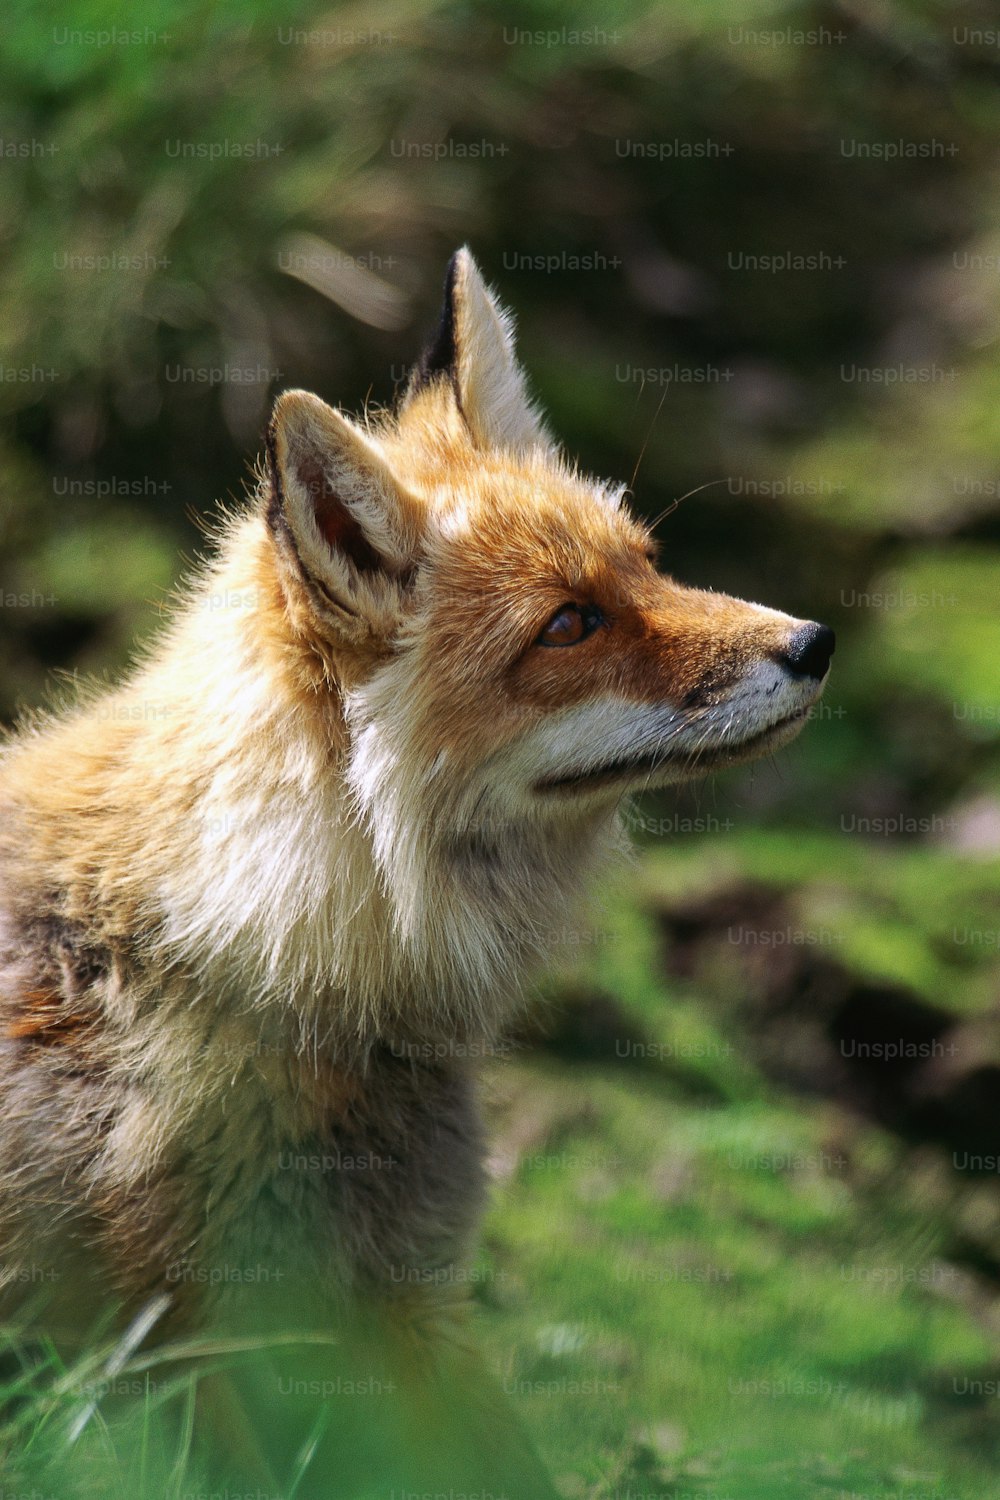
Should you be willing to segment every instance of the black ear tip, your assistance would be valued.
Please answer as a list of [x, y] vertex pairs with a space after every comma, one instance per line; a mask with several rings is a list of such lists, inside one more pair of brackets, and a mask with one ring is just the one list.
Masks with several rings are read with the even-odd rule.
[[414, 394], [441, 376], [454, 381], [457, 362], [456, 289], [464, 251], [459, 249], [450, 258], [445, 275], [443, 303], [437, 328], [414, 370], [409, 383], [408, 394]]

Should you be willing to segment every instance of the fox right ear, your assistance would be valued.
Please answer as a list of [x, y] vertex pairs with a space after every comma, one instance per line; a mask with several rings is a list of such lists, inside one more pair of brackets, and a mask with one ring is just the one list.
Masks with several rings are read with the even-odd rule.
[[307, 590], [312, 602], [340, 634], [357, 639], [387, 631], [398, 613], [399, 591], [413, 563], [417, 544], [415, 510], [398, 486], [377, 444], [350, 420], [308, 392], [286, 391], [277, 401], [267, 435], [269, 488], [267, 519], [279, 553], [290, 577]]
[[430, 391], [447, 389], [475, 445], [479, 448], [552, 446], [541, 416], [528, 396], [524, 374], [515, 354], [513, 320], [486, 285], [467, 246], [453, 255], [448, 268], [438, 331], [413, 372], [401, 406], [402, 418], [419, 408], [421, 397]]

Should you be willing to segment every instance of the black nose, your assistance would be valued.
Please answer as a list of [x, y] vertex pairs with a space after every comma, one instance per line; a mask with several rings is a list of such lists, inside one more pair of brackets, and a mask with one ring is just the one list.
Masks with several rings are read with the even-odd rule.
[[810, 622], [796, 631], [792, 636], [778, 659], [793, 675], [820, 679], [826, 674], [835, 646], [835, 634], [828, 626]]

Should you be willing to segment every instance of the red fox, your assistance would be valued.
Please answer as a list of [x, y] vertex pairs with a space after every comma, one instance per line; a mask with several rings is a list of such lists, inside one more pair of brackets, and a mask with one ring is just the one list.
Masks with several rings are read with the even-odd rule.
[[[469, 1255], [484, 1194], [484, 1144], [471, 1057], [497, 1042], [517, 1020], [551, 937], [623, 855], [622, 799], [769, 752], [797, 735], [823, 686], [835, 640], [827, 627], [676, 582], [656, 568], [656, 545], [618, 486], [587, 478], [565, 459], [529, 398], [510, 324], [464, 249], [450, 262], [441, 324], [394, 412], [355, 421], [301, 390], [277, 399], [255, 498], [220, 522], [214, 556], [185, 587], [167, 629], [116, 689], [84, 691], [71, 706], [24, 722], [0, 755], [0, 1317], [15, 1318], [39, 1266], [53, 1269], [42, 1326], [55, 1339], [86, 1335], [100, 1308], [157, 1309], [161, 1337], [206, 1328], [280, 1329], [339, 1329], [352, 1305], [403, 1352], [384, 1366], [432, 1390], [437, 1360], [460, 1392], [466, 1355], [456, 1268]], [[449, 1440], [472, 1454], [464, 1473], [520, 1499], [555, 1494], [513, 1425], [487, 1440], [495, 1414], [481, 1384], [463, 1409], [427, 1417], [427, 1450], [411, 1473], [439, 1480]], [[274, 1267], [274, 1285], [246, 1287], [231, 1267]], [[324, 1356], [314, 1348], [297, 1366], [314, 1375]], [[342, 1493], [370, 1493], [356, 1476]]]

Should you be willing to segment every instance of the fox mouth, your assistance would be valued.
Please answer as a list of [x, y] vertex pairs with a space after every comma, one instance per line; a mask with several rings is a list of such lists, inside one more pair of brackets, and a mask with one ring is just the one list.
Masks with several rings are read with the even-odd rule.
[[810, 705], [807, 705], [743, 739], [715, 746], [672, 750], [663, 748], [641, 755], [611, 759], [589, 769], [546, 778], [535, 783], [535, 791], [541, 793], [591, 789], [622, 780], [680, 768], [693, 776], [739, 763], [793, 737], [808, 717]]

